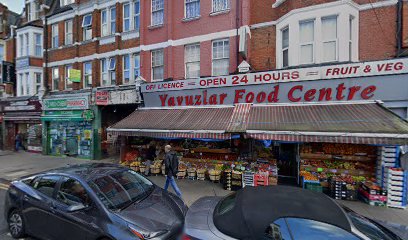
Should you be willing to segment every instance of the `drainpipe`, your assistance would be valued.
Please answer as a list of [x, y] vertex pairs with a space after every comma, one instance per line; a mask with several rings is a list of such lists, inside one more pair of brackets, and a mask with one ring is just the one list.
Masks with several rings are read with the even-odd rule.
[[45, 19], [43, 29], [44, 27], [44, 40], [45, 38], [44, 45], [45, 53], [44, 55], [45, 69], [43, 82], [44, 92], [44, 96], [49, 93], [48, 82], [48, 60], [48, 38], [48, 17], [45, 13]]
[[397, 57], [399, 57], [402, 53], [402, 43], [403, 39], [402, 34], [402, 12], [403, 4], [402, 0], [398, 0], [397, 7]]
[[[239, 15], [240, 11], [239, 12], [240, 4], [240, 0], [236, 0], [236, 64], [237, 68], [239, 65], [239, 23], [240, 19]], [[237, 70], [238, 69], [234, 70], [237, 71]]]

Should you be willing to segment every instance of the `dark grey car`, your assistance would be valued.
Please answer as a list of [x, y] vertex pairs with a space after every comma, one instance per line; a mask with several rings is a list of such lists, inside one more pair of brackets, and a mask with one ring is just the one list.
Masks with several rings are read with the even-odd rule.
[[174, 194], [168, 193], [137, 173], [127, 168], [111, 164], [86, 164], [62, 168], [28, 177], [12, 183], [6, 195], [5, 210], [5, 215], [9, 225], [10, 233], [16, 238], [28, 235], [43, 239], [74, 240], [87, 239], [93, 240], [110, 239], [178, 239], [182, 234], [184, 222], [184, 218], [187, 208], [183, 201]]
[[339, 205], [333, 200], [323, 194], [295, 187], [277, 186], [267, 187], [247, 187], [224, 198], [218, 197], [205, 197], [198, 200], [189, 208], [185, 222], [185, 240], [211, 239], [216, 240], [249, 239], [300, 240], [361, 240], [402, 240], [393, 229], [374, 221], [359, 215], [352, 211]]

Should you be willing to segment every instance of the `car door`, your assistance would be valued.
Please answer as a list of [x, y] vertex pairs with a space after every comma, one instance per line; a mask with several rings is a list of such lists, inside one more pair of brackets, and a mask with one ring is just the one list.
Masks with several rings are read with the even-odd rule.
[[[54, 229], [52, 233], [53, 239], [68, 240], [96, 239], [100, 235], [101, 231], [96, 224], [99, 211], [91, 199], [90, 196], [80, 182], [72, 178], [63, 177], [61, 183], [57, 189], [55, 197], [54, 207], [55, 209], [52, 219], [59, 227]], [[85, 205], [84, 209], [76, 211], [70, 211], [69, 208], [79, 204]]]
[[38, 177], [34, 180], [31, 186], [36, 190], [37, 195], [24, 194], [22, 201], [22, 212], [26, 225], [27, 231], [33, 235], [42, 239], [52, 239], [52, 236], [50, 232], [53, 223], [49, 221], [52, 219], [51, 215], [53, 210], [52, 205], [55, 188], [60, 178], [59, 176], [51, 175], [47, 175]]

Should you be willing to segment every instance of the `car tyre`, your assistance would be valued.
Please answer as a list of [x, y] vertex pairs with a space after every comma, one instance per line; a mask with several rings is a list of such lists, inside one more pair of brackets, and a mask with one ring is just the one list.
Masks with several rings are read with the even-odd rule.
[[21, 238], [25, 236], [25, 227], [23, 218], [20, 212], [16, 209], [9, 214], [8, 219], [8, 225], [11, 236], [16, 239]]

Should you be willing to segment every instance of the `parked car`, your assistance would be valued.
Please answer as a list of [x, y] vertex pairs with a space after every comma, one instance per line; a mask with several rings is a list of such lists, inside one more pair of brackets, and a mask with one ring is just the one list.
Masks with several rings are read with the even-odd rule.
[[270, 186], [266, 187], [247, 187], [223, 198], [219, 197], [205, 197], [198, 200], [189, 207], [185, 222], [185, 233], [184, 240], [210, 239], [215, 240], [247, 239], [302, 240], [317, 240], [321, 239], [346, 240], [368, 239], [379, 240], [403, 240], [389, 228], [339, 205], [332, 199], [323, 194], [294, 187], [280, 186]]
[[176, 239], [181, 236], [187, 207], [180, 198], [173, 194], [168, 193], [131, 169], [112, 164], [84, 164], [61, 168], [21, 179], [12, 183], [6, 195], [5, 214], [11, 235], [15, 238], [22, 237], [27, 234], [41, 239], [78, 240], [83, 239], [94, 240], [148, 239]]

